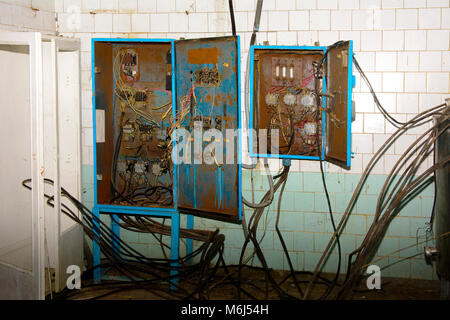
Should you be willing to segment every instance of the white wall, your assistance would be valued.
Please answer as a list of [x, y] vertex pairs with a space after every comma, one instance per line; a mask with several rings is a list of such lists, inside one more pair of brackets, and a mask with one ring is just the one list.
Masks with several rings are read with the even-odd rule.
[[[314, 44], [317, 40], [322, 45], [328, 45], [340, 39], [353, 39], [357, 58], [367, 74], [386, 109], [402, 122], [418, 112], [442, 102], [449, 94], [450, 53], [449, 48], [450, 12], [449, 0], [265, 0], [257, 42], [269, 41], [272, 45]], [[90, 37], [103, 37], [186, 38], [229, 34], [231, 29], [229, 20], [228, 1], [196, 0], [56, 0], [55, 5], [58, 18], [58, 31], [67, 36], [81, 37], [83, 43], [82, 47], [83, 131], [84, 135], [83, 152], [83, 164], [92, 164], [92, 125], [91, 108]], [[356, 70], [357, 84], [353, 94], [356, 104], [356, 120], [353, 124], [353, 149], [355, 156], [352, 162], [352, 173], [359, 173], [377, 149], [393, 131], [393, 127], [387, 123], [375, 107], [367, 87], [360, 83]], [[241, 36], [242, 58], [242, 69], [245, 70], [245, 58], [253, 24], [256, 0], [234, 1], [237, 30]], [[421, 131], [416, 130], [405, 135], [385, 159], [376, 168], [374, 173], [388, 173], [393, 164], [402, 152], [404, 144], [412, 141]], [[294, 165], [294, 169], [305, 171], [318, 171], [318, 163], [303, 161]], [[342, 171], [333, 165], [329, 165], [329, 171]]]
[[0, 30], [21, 31], [40, 31], [46, 34], [53, 34], [56, 32], [55, 9], [54, 0], [0, 0]]

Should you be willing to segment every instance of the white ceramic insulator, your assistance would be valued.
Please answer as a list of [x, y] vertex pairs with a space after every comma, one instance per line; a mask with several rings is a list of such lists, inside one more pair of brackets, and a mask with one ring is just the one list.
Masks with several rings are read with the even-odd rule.
[[313, 106], [314, 104], [314, 97], [310, 95], [304, 95], [301, 100], [301, 104], [305, 106]]
[[303, 131], [305, 135], [312, 135], [316, 134], [316, 124], [312, 122], [309, 122], [304, 125]]
[[285, 95], [283, 99], [284, 103], [289, 106], [292, 106], [296, 104], [296, 96], [290, 93], [289, 93]]
[[265, 101], [268, 106], [277, 106], [278, 104], [278, 94], [268, 93], [265, 98]]

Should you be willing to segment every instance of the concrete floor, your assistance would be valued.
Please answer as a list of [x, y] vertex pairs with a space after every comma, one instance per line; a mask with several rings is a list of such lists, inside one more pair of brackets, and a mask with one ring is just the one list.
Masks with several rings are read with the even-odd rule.
[[[381, 285], [381, 290], [367, 290], [364, 280], [349, 299], [356, 300], [440, 300], [440, 282], [435, 280], [426, 280], [391, 278], [383, 278]], [[171, 291], [166, 285], [162, 285], [160, 290], [157, 295], [150, 290], [138, 289], [126, 290], [114, 293], [99, 299], [118, 300], [144, 300], [175, 299], [166, 293]], [[226, 284], [211, 291], [210, 300], [233, 300], [238, 298], [236, 287], [230, 284]], [[102, 295], [111, 292], [112, 288], [98, 288], [94, 290], [91, 288], [84, 288], [76, 295], [69, 299], [88, 299]], [[243, 273], [242, 279], [243, 283], [250, 283], [264, 289], [265, 280], [262, 273], [248, 271]], [[252, 287], [244, 284], [243, 287], [258, 299], [267, 300], [279, 299], [278, 294], [274, 290], [270, 291], [267, 297], [264, 292], [256, 290], [252, 290]], [[285, 291], [294, 296], [299, 297], [297, 289], [293, 284], [286, 281], [282, 286]], [[311, 294], [311, 299], [319, 299], [324, 291], [325, 286], [318, 284], [314, 288]], [[279, 271], [274, 271], [273, 276], [278, 283], [286, 277], [287, 273]], [[309, 276], [305, 275], [299, 275], [297, 279], [302, 282], [302, 290], [305, 291], [307, 281]], [[180, 286], [190, 291], [194, 288], [192, 285], [180, 283]], [[329, 295], [331, 299], [336, 296], [339, 286]], [[334, 276], [330, 274], [323, 274], [323, 277], [331, 280]], [[246, 299], [245, 294], [240, 297]]]

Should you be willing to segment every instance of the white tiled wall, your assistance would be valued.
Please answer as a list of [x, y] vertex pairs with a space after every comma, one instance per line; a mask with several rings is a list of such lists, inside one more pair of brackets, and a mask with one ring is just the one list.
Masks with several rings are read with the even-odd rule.
[[54, 0], [0, 0], [0, 30], [7, 31], [40, 31], [47, 34], [54, 34], [56, 31]]
[[[450, 55], [449, 50], [450, 15], [449, 0], [264, 0], [260, 31], [257, 37], [257, 42], [269, 41], [271, 45], [312, 45], [318, 41], [323, 45], [328, 45], [338, 40], [353, 40], [357, 58], [387, 110], [400, 121], [408, 120], [416, 113], [442, 102], [449, 94]], [[83, 147], [83, 164], [92, 164], [92, 134], [90, 62], [90, 37], [110, 37], [189, 38], [230, 34], [231, 30], [227, 0], [54, 0], [58, 19], [58, 32], [66, 36], [80, 37], [82, 41], [83, 82], [83, 133], [85, 143]], [[387, 123], [375, 107], [367, 87], [355, 72], [357, 83], [353, 93], [356, 104], [356, 120], [353, 124], [353, 149], [352, 172], [359, 173], [375, 151], [396, 128]], [[235, 0], [234, 4], [237, 29], [241, 36], [242, 66], [244, 71], [257, 0]], [[403, 149], [394, 146], [385, 160], [377, 168], [378, 173], [387, 173]], [[296, 168], [306, 171], [318, 171], [318, 164], [302, 161]], [[79, 23], [76, 29], [67, 21], [74, 18], [69, 13], [79, 8]], [[408, 143], [424, 130], [413, 130], [403, 139]], [[342, 171], [332, 165], [328, 165], [328, 171]]]

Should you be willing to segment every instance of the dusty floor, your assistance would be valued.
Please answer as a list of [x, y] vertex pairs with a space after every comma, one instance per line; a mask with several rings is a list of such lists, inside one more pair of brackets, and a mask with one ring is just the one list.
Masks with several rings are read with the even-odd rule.
[[[383, 278], [381, 285], [381, 290], [367, 290], [364, 280], [348, 299], [357, 300], [440, 300], [440, 285], [439, 281], [392, 278]], [[86, 287], [82, 289], [75, 295], [68, 297], [70, 299], [90, 299], [133, 300], [178, 299], [170, 294], [171, 290], [167, 285], [162, 285], [158, 286], [152, 286], [152, 289], [138, 289], [130, 288], [125, 290], [115, 287]], [[242, 277], [242, 287], [254, 297], [261, 300], [281, 299], [275, 289], [270, 289], [266, 296], [265, 287], [265, 280], [263, 272], [256, 272], [252, 270], [247, 270]], [[236, 286], [222, 281], [219, 275], [213, 285], [208, 297], [203, 298], [214, 300], [231, 300], [238, 299]], [[278, 283], [282, 282], [281, 286], [287, 293], [295, 297], [300, 298], [297, 288], [293, 285], [291, 281], [281, 281], [287, 277], [287, 272], [273, 271], [273, 277]], [[311, 299], [319, 299], [326, 288], [323, 284], [316, 284], [311, 294]], [[301, 288], [304, 293], [310, 276], [299, 274], [296, 279], [301, 283]], [[179, 286], [188, 291], [192, 292], [195, 287], [191, 284], [181, 282]], [[328, 299], [334, 299], [339, 290], [339, 286], [337, 286], [331, 293]], [[322, 274], [324, 280], [333, 278], [332, 274]], [[241, 299], [249, 299], [245, 294], [241, 294]], [[200, 298], [197, 294], [192, 298]], [[102, 282], [107, 285], [108, 281]]]

